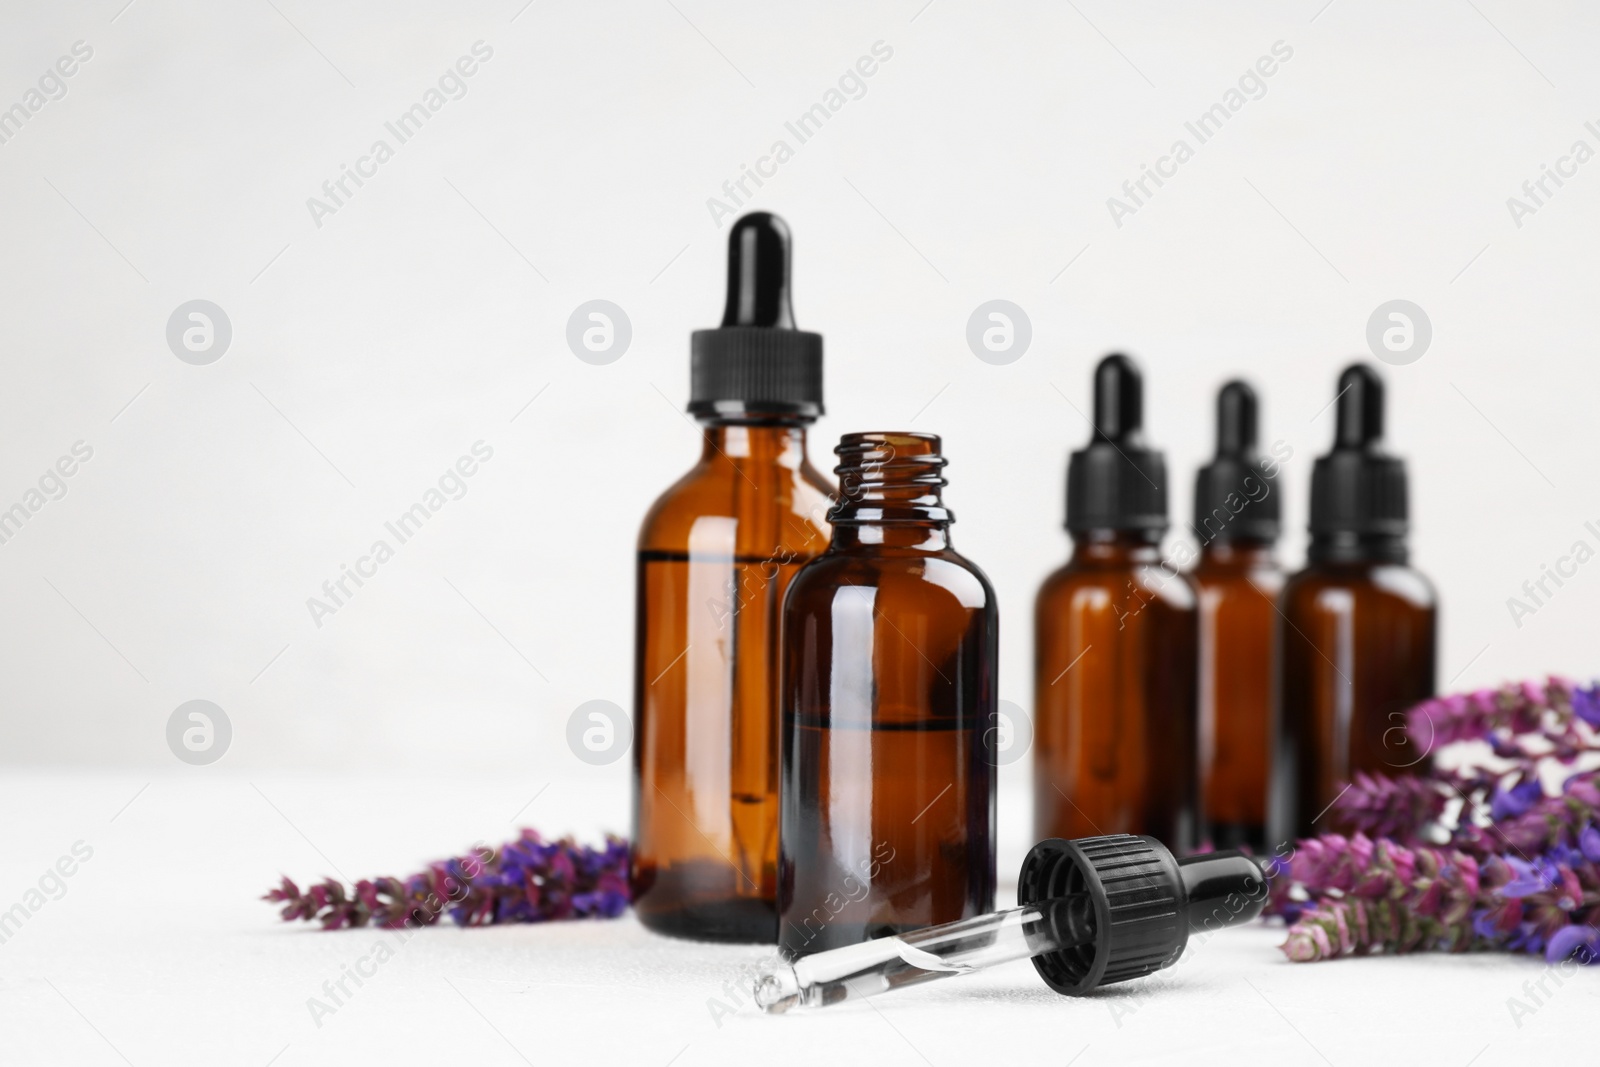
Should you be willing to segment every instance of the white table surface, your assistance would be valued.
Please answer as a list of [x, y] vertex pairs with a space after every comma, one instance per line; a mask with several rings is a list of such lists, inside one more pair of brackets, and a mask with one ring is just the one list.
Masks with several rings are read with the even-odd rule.
[[[1600, 969], [1581, 970], [1518, 1020], [1507, 1005], [1545, 970], [1532, 958], [1416, 956], [1291, 965], [1278, 952], [1282, 928], [1255, 926], [1219, 935], [1155, 978], [1075, 1001], [1048, 992], [1025, 962], [815, 1014], [767, 1018], [745, 1002], [719, 1019], [712, 1002], [730, 1008], [740, 969], [764, 954], [761, 948], [702, 945], [655, 937], [633, 920], [419, 931], [332, 1013], [314, 1021], [307, 1002], [390, 934], [369, 930], [334, 933], [283, 923], [259, 897], [283, 871], [305, 884], [334, 865], [350, 877], [409, 873], [428, 859], [509, 835], [509, 817], [545, 784], [537, 781], [286, 777], [211, 768], [167, 775], [1, 773], [0, 909], [9, 908], [77, 841], [94, 853], [0, 948], [0, 1064], [274, 1065], [396, 1063], [701, 1065], [705, 1064], [1095, 1064], [1152, 1062], [1399, 1063], [1466, 1065], [1549, 1063], [1551, 1053], [1590, 1063], [1600, 1004]], [[548, 786], [516, 821], [557, 832], [623, 828], [627, 802], [612, 778]], [[1003, 842], [1002, 875], [1016, 868], [1021, 843]], [[1015, 883], [1002, 881], [1002, 903], [1011, 902]]]

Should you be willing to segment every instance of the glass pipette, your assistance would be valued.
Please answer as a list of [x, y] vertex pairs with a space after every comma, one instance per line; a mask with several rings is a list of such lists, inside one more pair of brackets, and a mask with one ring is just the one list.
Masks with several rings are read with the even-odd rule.
[[1254, 861], [1236, 852], [1211, 853], [1177, 860], [1154, 838], [1115, 835], [1071, 841], [1052, 839], [1035, 846], [1024, 863], [1019, 883], [1018, 908], [877, 939], [765, 966], [755, 980], [754, 999], [768, 1013], [827, 1006], [1030, 957], [1044, 980], [1059, 993], [1077, 995], [1102, 985], [1147, 975], [1178, 960], [1191, 932], [1216, 930], [1248, 921], [1259, 915], [1267, 896], [1266, 878]]

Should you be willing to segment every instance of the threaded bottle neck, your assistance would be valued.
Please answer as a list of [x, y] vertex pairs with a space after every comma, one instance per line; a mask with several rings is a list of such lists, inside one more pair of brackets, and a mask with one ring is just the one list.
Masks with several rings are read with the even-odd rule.
[[942, 502], [942, 487], [947, 484], [941, 473], [946, 461], [940, 453], [941, 442], [937, 435], [906, 432], [874, 432], [845, 434], [835, 452], [841, 459], [835, 471], [840, 481], [839, 500], [828, 517], [835, 526], [883, 525], [904, 523], [945, 526], [955, 518]]

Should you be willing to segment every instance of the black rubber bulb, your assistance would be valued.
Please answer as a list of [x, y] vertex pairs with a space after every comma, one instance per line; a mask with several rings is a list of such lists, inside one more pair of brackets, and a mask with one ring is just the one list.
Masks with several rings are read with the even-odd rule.
[[1094, 421], [1095, 439], [1120, 444], [1137, 442], [1142, 426], [1142, 377], [1137, 367], [1129, 357], [1121, 354], [1112, 354], [1103, 358], [1097, 366], [1094, 381]]
[[1216, 453], [1219, 458], [1247, 460], [1253, 456], [1257, 445], [1258, 403], [1255, 392], [1251, 386], [1242, 380], [1232, 380], [1225, 384], [1219, 392], [1217, 402], [1217, 444]]
[[1357, 362], [1345, 369], [1338, 380], [1337, 423], [1334, 445], [1335, 449], [1365, 449], [1381, 441], [1383, 436], [1384, 406], [1384, 388], [1382, 380], [1370, 365]]
[[754, 212], [741, 217], [734, 225], [729, 237], [727, 298], [721, 327], [757, 327], [796, 330], [790, 295], [791, 236], [788, 227], [780, 217], [766, 212]]

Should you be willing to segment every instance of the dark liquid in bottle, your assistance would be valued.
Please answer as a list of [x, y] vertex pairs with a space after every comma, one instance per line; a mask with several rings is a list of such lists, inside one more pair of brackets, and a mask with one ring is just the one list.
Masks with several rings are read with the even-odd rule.
[[650, 846], [635, 859], [635, 881], [643, 889], [634, 905], [648, 925], [661, 932], [712, 940], [771, 942], [776, 932], [777, 778], [777, 640], [781, 597], [801, 564], [770, 558], [652, 551], [640, 553], [639, 585], [642, 655], [638, 706], [646, 710], [635, 743], [648, 773], [642, 778], [638, 812]]
[[815, 903], [811, 912], [786, 914], [779, 941], [786, 955], [796, 956], [913, 930], [988, 910], [976, 904], [993, 898], [993, 846], [988, 815], [994, 770], [982, 745], [982, 731], [961, 718], [855, 725], [789, 716], [783, 725], [797, 760], [819, 772], [801, 785], [792, 817], [786, 824], [793, 847], [785, 849], [785, 896]]

